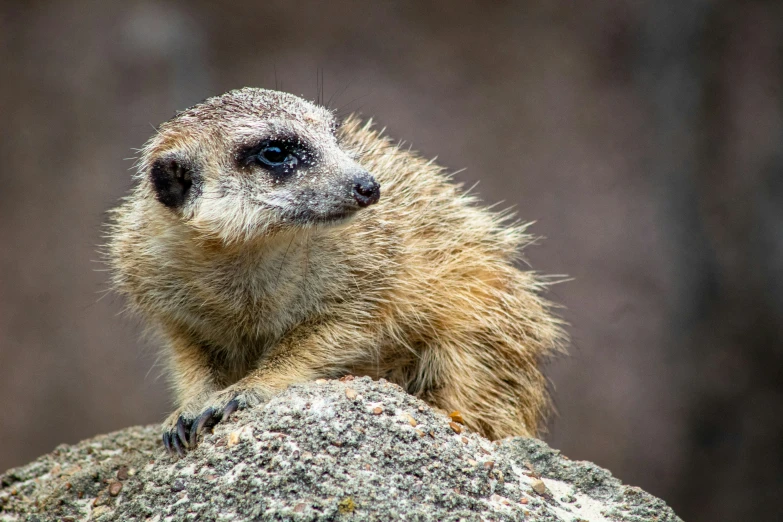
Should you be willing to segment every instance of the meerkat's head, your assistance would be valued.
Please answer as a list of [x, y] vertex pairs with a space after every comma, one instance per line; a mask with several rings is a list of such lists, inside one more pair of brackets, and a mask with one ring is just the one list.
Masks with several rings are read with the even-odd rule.
[[195, 230], [228, 243], [248, 241], [286, 230], [305, 228], [317, 224], [337, 223], [380, 200], [380, 185], [339, 143], [336, 135], [337, 121], [330, 111], [288, 93], [252, 88], [243, 88], [209, 99], [180, 113], [159, 127], [158, 131], [143, 148], [139, 166], [142, 189], [154, 203]]

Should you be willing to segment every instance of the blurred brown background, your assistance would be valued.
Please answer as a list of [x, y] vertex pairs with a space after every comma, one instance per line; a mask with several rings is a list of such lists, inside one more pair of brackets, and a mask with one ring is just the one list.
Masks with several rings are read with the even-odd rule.
[[343, 114], [357, 110], [386, 126], [388, 133], [455, 170], [488, 201], [511, 205], [547, 239], [526, 252], [534, 268], [575, 278], [553, 289], [551, 297], [564, 305], [574, 340], [571, 356], [549, 366], [559, 411], [546, 440], [572, 458], [592, 460], [624, 480], [665, 498], [686, 521], [780, 520], [783, 491], [783, 104], [783, 2], [680, 1], [498, 2], [474, 3], [258, 2], [5, 2], [0, 15], [0, 470], [23, 463], [61, 444], [134, 424], [158, 422], [171, 407], [152, 344], [141, 339], [140, 324], [121, 313], [122, 302], [111, 294], [100, 298], [108, 283], [96, 253], [106, 212], [130, 188], [130, 158], [163, 119], [207, 96], [242, 86], [276, 87], [315, 99], [319, 70], [325, 77], [325, 95]]

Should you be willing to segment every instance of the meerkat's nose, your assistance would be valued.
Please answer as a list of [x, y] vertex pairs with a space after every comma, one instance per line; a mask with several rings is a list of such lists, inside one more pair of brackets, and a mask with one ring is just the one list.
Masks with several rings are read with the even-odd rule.
[[379, 201], [380, 197], [380, 184], [368, 173], [364, 172], [354, 177], [352, 191], [353, 196], [360, 207], [366, 207]]

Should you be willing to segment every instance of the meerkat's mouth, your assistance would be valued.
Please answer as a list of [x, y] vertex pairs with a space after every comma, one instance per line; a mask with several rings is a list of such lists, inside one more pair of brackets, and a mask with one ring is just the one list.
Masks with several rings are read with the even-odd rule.
[[314, 215], [308, 216], [304, 221], [313, 225], [319, 225], [338, 226], [349, 222], [356, 214], [356, 209], [352, 209], [350, 210], [346, 209], [344, 210], [338, 211], [325, 215]]

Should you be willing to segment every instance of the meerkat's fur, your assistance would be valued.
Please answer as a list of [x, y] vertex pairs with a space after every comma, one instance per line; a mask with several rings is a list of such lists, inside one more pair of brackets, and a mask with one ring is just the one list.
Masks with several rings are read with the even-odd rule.
[[162, 425], [167, 449], [181, 453], [195, 445], [199, 432], [224, 418], [234, 409], [262, 404], [274, 391], [296, 382], [351, 374], [385, 378], [440, 409], [460, 411], [466, 425], [490, 438], [537, 434], [549, 406], [546, 382], [539, 368], [543, 359], [561, 349], [565, 338], [559, 322], [542, 296], [543, 279], [513, 266], [523, 247], [532, 240], [523, 226], [480, 206], [436, 164], [399, 147], [353, 116], [338, 126], [332, 112], [289, 94], [249, 87], [206, 100], [163, 123], [141, 151], [135, 189], [112, 214], [107, 252], [115, 287], [162, 336], [179, 407]]

